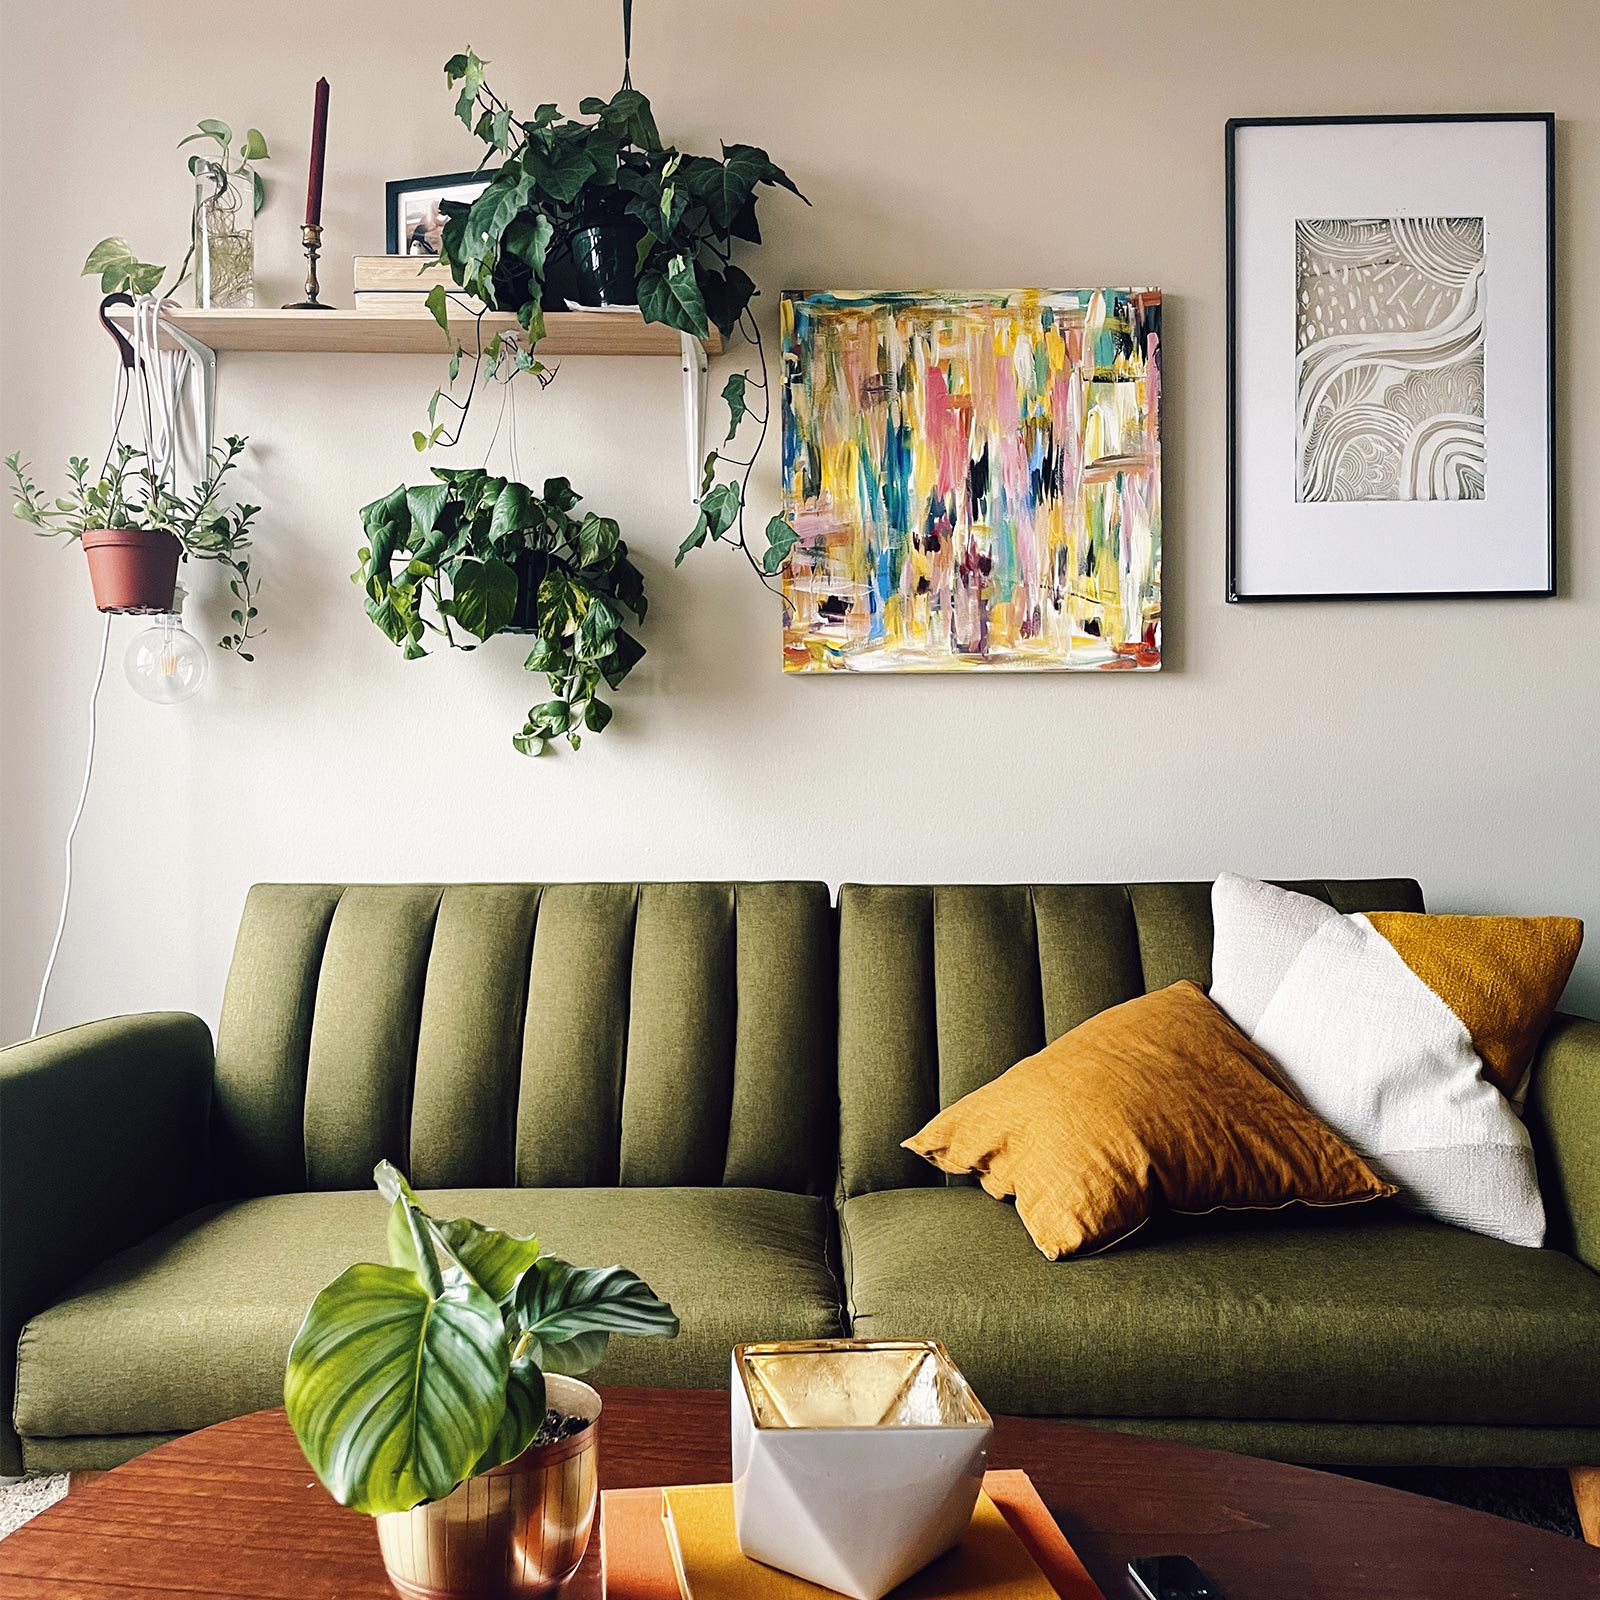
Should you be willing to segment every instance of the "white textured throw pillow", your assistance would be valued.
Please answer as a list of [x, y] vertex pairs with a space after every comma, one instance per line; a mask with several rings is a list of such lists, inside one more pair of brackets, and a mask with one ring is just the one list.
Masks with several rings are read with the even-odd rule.
[[1301, 1100], [1362, 1155], [1379, 1175], [1399, 1186], [1402, 1202], [1447, 1222], [1530, 1248], [1542, 1245], [1545, 1221], [1529, 1135], [1508, 1100], [1485, 1078], [1466, 1026], [1363, 915], [1346, 916], [1310, 897], [1227, 873], [1213, 885], [1214, 936], [1212, 1000], [1276, 1062]]

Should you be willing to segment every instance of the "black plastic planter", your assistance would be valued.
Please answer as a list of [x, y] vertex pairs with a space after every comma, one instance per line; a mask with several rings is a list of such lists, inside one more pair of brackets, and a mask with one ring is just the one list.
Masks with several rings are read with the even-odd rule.
[[642, 224], [629, 220], [604, 223], [574, 231], [571, 237], [571, 250], [578, 290], [574, 298], [581, 304], [593, 306], [629, 306], [637, 303], [637, 251], [645, 231]]
[[525, 549], [518, 554], [513, 564], [518, 584], [516, 605], [511, 620], [502, 631], [513, 634], [532, 634], [537, 628], [539, 589], [548, 568], [548, 557], [544, 552]]

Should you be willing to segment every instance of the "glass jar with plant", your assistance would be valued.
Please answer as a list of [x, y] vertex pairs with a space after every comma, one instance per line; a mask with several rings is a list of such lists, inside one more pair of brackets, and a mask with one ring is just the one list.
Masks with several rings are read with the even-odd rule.
[[217, 119], [204, 119], [177, 146], [209, 140], [216, 152], [190, 155], [187, 165], [195, 184], [189, 248], [172, 283], [162, 292], [166, 266], [140, 261], [122, 235], [102, 239], [87, 257], [82, 275], [99, 275], [103, 294], [157, 295], [161, 299], [173, 295], [195, 270], [195, 305], [202, 308], [253, 307], [253, 221], [265, 202], [266, 186], [254, 163], [268, 159], [268, 144], [259, 129], [248, 129], [235, 154], [231, 126]]
[[[392, 1164], [380, 1162], [373, 1179], [390, 1206], [387, 1233], [389, 1264], [352, 1265], [316, 1296], [289, 1351], [284, 1390], [288, 1419], [314, 1472], [338, 1502], [377, 1517], [380, 1547], [392, 1582], [402, 1595], [486, 1600], [551, 1592], [575, 1571], [584, 1554], [596, 1508], [598, 1393], [576, 1377], [598, 1365], [613, 1333], [674, 1337], [679, 1320], [637, 1275], [620, 1266], [583, 1269], [542, 1253], [537, 1239], [514, 1236], [465, 1218], [436, 1221]], [[469, 1479], [499, 1479], [503, 1493], [470, 1495]]]
[[192, 490], [183, 493], [162, 481], [149, 469], [145, 453], [117, 440], [97, 475], [86, 457], [71, 457], [67, 493], [49, 500], [30, 476], [31, 468], [16, 452], [4, 460], [15, 486], [14, 516], [31, 525], [37, 535], [81, 542], [86, 553], [97, 608], [107, 612], [171, 613], [180, 560], [212, 561], [223, 567], [232, 599], [231, 630], [218, 643], [248, 662], [254, 658], [244, 647], [257, 631], [257, 584], [251, 569], [251, 525], [260, 507], [227, 503], [225, 483], [248, 444], [243, 436], [232, 436], [208, 453], [204, 474]]
[[[795, 532], [781, 516], [770, 518], [758, 543], [745, 528], [749, 481], [770, 425], [768, 374], [760, 327], [750, 308], [757, 286], [733, 258], [737, 247], [761, 242], [756, 195], [763, 186], [782, 187], [804, 200], [789, 176], [755, 145], [723, 144], [721, 158], [685, 153], [661, 141], [647, 96], [625, 84], [611, 99], [585, 98], [578, 118], [564, 118], [552, 103], [521, 119], [485, 80], [485, 62], [468, 48], [444, 66], [458, 116], [487, 146], [482, 168], [498, 162], [483, 193], [471, 202], [447, 202], [441, 252], [459, 289], [493, 308], [515, 312], [526, 335], [523, 359], [547, 376], [530, 354], [543, 334], [546, 281], [553, 261], [565, 249], [598, 303], [635, 299], [645, 319], [703, 339], [713, 325], [728, 339], [738, 332], [753, 348], [755, 368], [730, 375], [721, 393], [728, 407], [727, 436], [705, 459], [694, 528], [680, 546], [677, 561], [710, 539], [732, 543], [769, 585], [795, 542]], [[449, 384], [433, 394], [429, 432], [414, 435], [419, 448], [458, 441], [484, 358], [475, 354], [464, 395], [454, 393], [467, 350], [458, 340], [453, 344]], [[429, 295], [430, 308], [448, 337], [449, 291], [439, 285]], [[747, 455], [734, 448], [747, 419], [757, 431]], [[436, 420], [441, 403], [454, 411], [448, 423]]]
[[581, 498], [565, 478], [548, 479], [537, 496], [527, 485], [477, 469], [434, 469], [436, 483], [397, 488], [361, 510], [366, 543], [358, 553], [362, 569], [351, 576], [364, 588], [367, 615], [409, 660], [426, 654], [425, 635], [433, 632], [450, 647], [471, 649], [499, 633], [532, 635], [534, 642], [524, 666], [547, 677], [551, 698], [532, 707], [512, 745], [523, 754], [540, 755], [549, 740], [564, 736], [575, 751], [585, 730], [599, 734], [611, 720], [613, 710], [599, 695], [602, 684], [615, 691], [645, 652], [625, 626], [625, 612], [642, 621], [647, 605], [642, 576], [630, 561], [616, 521], [591, 513], [572, 515]]

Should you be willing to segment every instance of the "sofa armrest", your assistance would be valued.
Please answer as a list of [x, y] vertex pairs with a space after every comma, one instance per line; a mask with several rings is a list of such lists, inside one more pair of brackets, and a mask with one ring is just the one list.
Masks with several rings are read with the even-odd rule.
[[1548, 1221], [1548, 1242], [1571, 1253], [1600, 1272], [1600, 1022], [1558, 1014], [1547, 1032], [1534, 1065], [1526, 1110], [1527, 1125], [1533, 1138]]
[[0, 1050], [0, 1475], [23, 1470], [13, 1418], [17, 1344], [24, 1324], [91, 1268], [201, 1203], [213, 1061], [211, 1034], [200, 1018], [180, 1013], [154, 1013], [89, 1023]]

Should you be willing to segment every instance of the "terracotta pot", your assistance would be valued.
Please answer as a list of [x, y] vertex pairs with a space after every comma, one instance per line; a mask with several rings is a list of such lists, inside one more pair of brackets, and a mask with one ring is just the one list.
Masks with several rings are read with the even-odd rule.
[[376, 1518], [380, 1547], [390, 1581], [404, 1600], [528, 1600], [557, 1593], [579, 1566], [587, 1548], [598, 1499], [597, 1450], [601, 1400], [593, 1388], [574, 1379], [547, 1374], [547, 1405], [563, 1414], [592, 1418], [589, 1428], [551, 1445], [532, 1447], [517, 1458], [465, 1482], [443, 1499]]
[[80, 537], [87, 557], [96, 607], [103, 612], [167, 613], [173, 610], [177, 574], [182, 548], [176, 536], [167, 531], [130, 528], [85, 530]]

